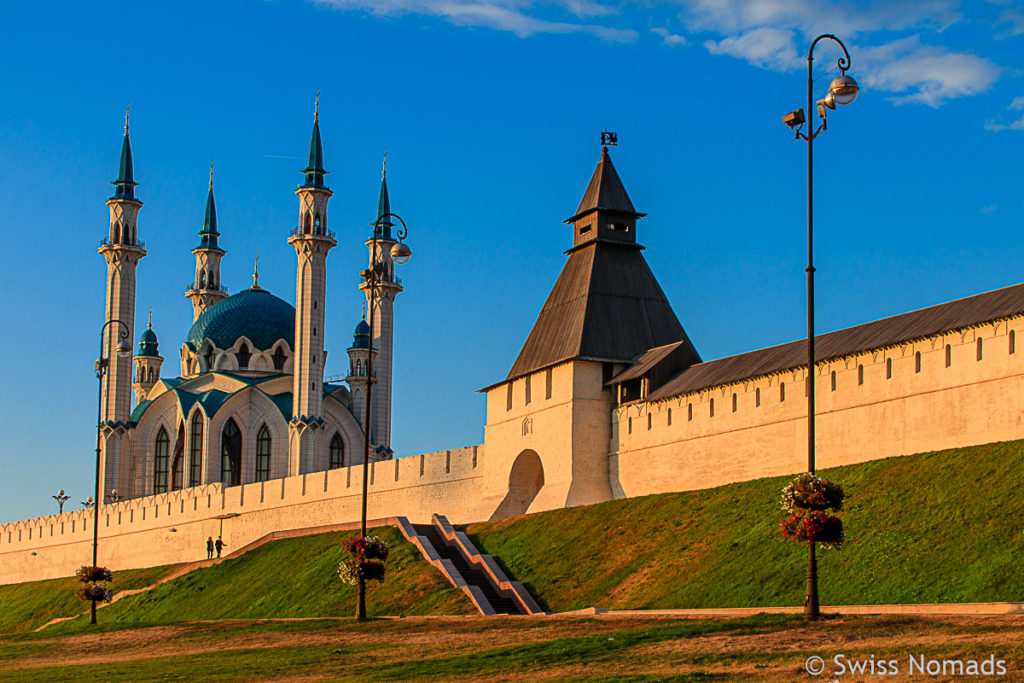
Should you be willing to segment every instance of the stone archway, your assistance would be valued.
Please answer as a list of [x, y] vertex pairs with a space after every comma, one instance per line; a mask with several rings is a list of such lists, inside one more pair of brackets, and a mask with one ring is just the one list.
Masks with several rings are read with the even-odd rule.
[[514, 461], [509, 476], [509, 487], [508, 492], [490, 519], [501, 519], [525, 514], [544, 484], [544, 474], [542, 462], [536, 452], [528, 449], [521, 452]]

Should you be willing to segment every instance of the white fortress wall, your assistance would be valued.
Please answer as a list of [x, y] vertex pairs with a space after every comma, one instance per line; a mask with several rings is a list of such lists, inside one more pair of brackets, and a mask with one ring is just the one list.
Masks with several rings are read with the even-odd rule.
[[[1023, 319], [1015, 318], [817, 364], [816, 386], [816, 462], [818, 469], [934, 450], [1024, 438], [1024, 347], [1009, 340], [1019, 338]], [[609, 470], [614, 496], [625, 497], [706, 488], [751, 479], [796, 473], [807, 470], [807, 402], [804, 387], [805, 368], [712, 388], [652, 404], [644, 402], [623, 406], [613, 414]], [[945, 346], [950, 346], [948, 367]]]
[[[226, 488], [217, 483], [100, 506], [98, 563], [115, 571], [206, 559], [206, 538], [217, 538], [222, 525], [227, 554], [271, 532], [359, 521], [361, 504], [362, 466], [358, 465]], [[370, 463], [368, 520], [404, 515], [414, 522], [429, 522], [431, 515], [442, 511], [454, 524], [487, 519], [493, 511], [493, 502], [481, 495], [484, 446], [471, 446]], [[0, 584], [69, 576], [81, 565], [91, 563], [93, 519], [92, 510], [74, 510], [65, 513], [0, 525]]]

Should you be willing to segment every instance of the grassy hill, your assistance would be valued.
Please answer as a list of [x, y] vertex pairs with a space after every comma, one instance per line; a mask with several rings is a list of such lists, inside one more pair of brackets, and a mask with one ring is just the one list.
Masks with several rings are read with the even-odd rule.
[[[523, 582], [543, 606], [555, 612], [593, 606], [622, 609], [802, 605], [807, 549], [781, 537], [778, 531], [780, 492], [789, 477], [760, 480], [693, 492], [648, 496], [468, 526], [467, 532], [481, 550], [495, 556], [512, 577]], [[843, 514], [849, 540], [843, 551], [822, 550], [818, 554], [821, 604], [861, 604], [994, 601], [1024, 601], [1024, 496], [1024, 442], [1016, 441], [889, 459], [821, 471], [823, 475], [845, 485], [848, 510]]]

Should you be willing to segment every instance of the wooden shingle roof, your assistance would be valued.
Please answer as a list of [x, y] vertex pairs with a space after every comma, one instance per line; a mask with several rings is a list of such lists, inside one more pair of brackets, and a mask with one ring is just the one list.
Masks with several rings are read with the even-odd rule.
[[[569, 256], [505, 382], [570, 359], [586, 359], [627, 363], [650, 348], [684, 340], [693, 349], [684, 331], [645, 260], [638, 245], [594, 241], [569, 252]], [[699, 357], [693, 350], [693, 362], [699, 362]]]
[[607, 148], [603, 148], [601, 156], [581, 201], [574, 216], [564, 222], [569, 223], [586, 214], [598, 210], [613, 211], [644, 216], [636, 211], [616, 171], [608, 153]]
[[[820, 335], [815, 336], [815, 361], [819, 362], [883, 348], [1024, 314], [1024, 283], [1000, 289]], [[647, 401], [657, 401], [717, 386], [807, 366], [807, 348], [805, 339], [693, 365], [648, 395]]]

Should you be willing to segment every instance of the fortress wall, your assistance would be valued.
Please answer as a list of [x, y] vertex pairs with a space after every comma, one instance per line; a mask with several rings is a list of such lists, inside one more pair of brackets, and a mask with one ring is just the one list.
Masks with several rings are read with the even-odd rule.
[[[100, 506], [98, 564], [117, 570], [193, 561], [206, 558], [206, 539], [222, 533], [228, 553], [275, 531], [359, 521], [361, 504], [362, 465], [225, 488], [218, 483]], [[455, 524], [486, 519], [493, 511], [480, 494], [484, 446], [472, 446], [371, 463], [368, 487], [368, 520], [403, 515], [415, 522], [428, 522], [432, 513], [445, 513]], [[0, 584], [69, 576], [82, 564], [91, 564], [93, 517], [92, 510], [74, 510], [65, 513], [0, 525]]]
[[[1018, 342], [1010, 353], [1010, 330], [1018, 337], [1024, 327], [1021, 319], [1013, 319], [819, 364], [816, 369], [816, 461], [818, 469], [889, 457], [990, 442], [1024, 438], [1024, 348]], [[620, 407], [613, 416], [609, 469], [614, 496], [621, 497], [705, 488], [762, 477], [796, 473], [807, 470], [807, 402], [804, 387], [805, 368], [730, 385], [720, 386], [654, 404], [641, 403]], [[950, 345], [950, 365], [946, 365], [946, 345]], [[977, 358], [979, 338], [982, 344], [981, 361]]]

